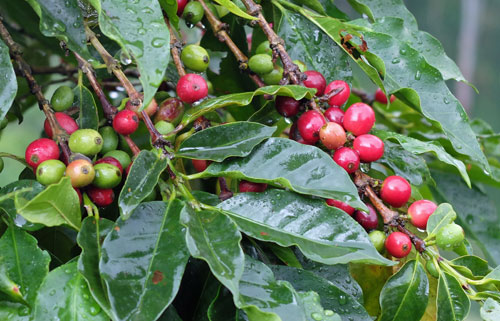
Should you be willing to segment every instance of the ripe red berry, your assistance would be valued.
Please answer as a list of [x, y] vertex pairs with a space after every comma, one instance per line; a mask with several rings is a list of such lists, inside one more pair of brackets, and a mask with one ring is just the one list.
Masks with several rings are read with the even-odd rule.
[[250, 182], [245, 180], [241, 180], [239, 184], [239, 192], [243, 193], [244, 192], [264, 192], [267, 188], [268, 185], [264, 183], [260, 183]]
[[338, 107], [330, 107], [325, 111], [324, 115], [328, 120], [328, 121], [337, 123], [341, 125], [343, 124], [344, 115], [344, 111]]
[[277, 110], [282, 116], [287, 117], [293, 117], [299, 112], [300, 102], [290, 97], [283, 96], [279, 96], [276, 98], [275, 105]]
[[199, 75], [195, 74], [186, 74], [180, 78], [177, 84], [176, 90], [179, 97], [182, 101], [188, 103], [192, 103], [206, 97], [208, 94], [208, 87], [207, 83], [203, 77]]
[[348, 131], [352, 132], [356, 136], [366, 134], [370, 131], [373, 126], [375, 122], [375, 114], [371, 106], [364, 103], [359, 102], [352, 105], [347, 109], [344, 115], [343, 124], [344, 128]]
[[333, 91], [338, 89], [342, 89], [341, 91], [334, 95], [329, 98], [328, 103], [330, 106], [334, 106], [339, 107], [345, 104], [347, 101], [350, 95], [350, 88], [348, 84], [344, 81], [340, 80], [335, 80], [328, 84], [328, 85], [325, 90], [325, 94], [327, 95]]
[[[383, 91], [379, 88], [375, 91], [375, 100], [383, 104], [387, 104], [388, 101], [386, 96]], [[393, 95], [392, 96], [391, 94], [390, 99], [391, 104], [395, 99], [396, 97]]]
[[381, 199], [394, 207], [400, 207], [407, 203], [411, 195], [411, 187], [407, 180], [402, 177], [398, 176], [388, 176], [384, 181], [380, 193]]
[[342, 126], [334, 122], [329, 122], [320, 129], [319, 134], [320, 139], [324, 146], [331, 150], [334, 150], [344, 145], [347, 139], [345, 131]]
[[180, 16], [181, 16], [183, 12], [185, 7], [189, 0], [177, 0], [177, 15]]
[[139, 125], [139, 120], [137, 115], [134, 111], [130, 110], [123, 110], [118, 112], [115, 116], [113, 120], [113, 129], [118, 133], [122, 135], [127, 135], [131, 134], [136, 131]]
[[[54, 115], [57, 121], [62, 128], [70, 135], [74, 132], [80, 128], [73, 118], [66, 114], [62, 112], [55, 112]], [[49, 138], [52, 138], [53, 134], [52, 129], [50, 126], [48, 119], [46, 119], [44, 123], [44, 130], [46, 134]]]
[[307, 79], [303, 81], [304, 86], [310, 88], [315, 88], [317, 89], [316, 96], [321, 96], [324, 94], [326, 86], [326, 81], [324, 77], [320, 72], [312, 70], [309, 70], [304, 72], [305, 75], [307, 75]]
[[206, 160], [202, 160], [192, 159], [192, 162], [193, 166], [197, 172], [202, 172], [210, 165], [210, 161]]
[[377, 228], [378, 224], [378, 217], [376, 211], [371, 204], [366, 204], [369, 210], [368, 212], [361, 211], [357, 210], [354, 214], [354, 218], [364, 229], [369, 231], [370, 230]]
[[355, 172], [359, 168], [360, 158], [358, 153], [354, 150], [350, 148], [346, 147], [342, 147], [335, 151], [333, 155], [333, 160], [340, 166], [346, 170], [350, 174]]
[[297, 127], [300, 134], [306, 141], [314, 143], [319, 140], [319, 132], [322, 127], [327, 123], [323, 115], [319, 112], [314, 110], [310, 110], [302, 114], [299, 118], [297, 122]]
[[405, 257], [410, 253], [412, 246], [411, 240], [410, 240], [409, 236], [401, 232], [396, 231], [390, 234], [387, 238], [385, 242], [385, 246], [388, 252], [393, 256], [397, 258], [401, 258]]
[[98, 206], [103, 207], [110, 205], [113, 201], [115, 196], [113, 190], [111, 189], [103, 189], [95, 187], [91, 187], [87, 190], [87, 194], [93, 203]]
[[333, 206], [342, 210], [348, 214], [352, 216], [355, 211], [355, 209], [347, 204], [343, 202], [333, 199], [326, 199], [326, 203], [330, 206]]
[[410, 205], [408, 212], [409, 217], [410, 215], [411, 222], [414, 226], [421, 229], [425, 229], [429, 218], [434, 212], [438, 206], [434, 202], [427, 200], [418, 200]]
[[110, 164], [115, 166], [119, 169], [122, 174], [123, 170], [123, 167], [119, 161], [116, 158], [109, 156], [105, 157], [104, 157], [94, 162], [94, 166], [95, 165], [102, 163], [105, 163]]
[[83, 203], [83, 199], [80, 189], [73, 187], [77, 194], [79, 198], [80, 205], [84, 204]]
[[362, 162], [371, 162], [375, 161], [379, 159], [383, 156], [384, 150], [384, 144], [382, 140], [376, 136], [369, 134], [365, 134], [359, 136], [354, 139], [353, 144], [353, 149], [357, 151]]
[[300, 134], [297, 127], [297, 122], [294, 122], [291, 127], [289, 133], [289, 138], [302, 144], [311, 145], [315, 144], [313, 143], [315, 142], [310, 142], [304, 139]]
[[35, 170], [39, 164], [47, 160], [59, 158], [59, 149], [57, 143], [50, 139], [46, 138], [41, 138], [34, 141], [27, 146], [25, 153], [25, 159], [28, 164]]

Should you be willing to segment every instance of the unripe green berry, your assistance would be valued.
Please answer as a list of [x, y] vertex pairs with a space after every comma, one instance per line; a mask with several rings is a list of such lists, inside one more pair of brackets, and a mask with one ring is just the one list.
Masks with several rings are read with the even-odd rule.
[[103, 157], [112, 157], [118, 160], [122, 166], [123, 169], [125, 169], [130, 165], [131, 161], [131, 159], [129, 155], [125, 152], [121, 150], [112, 150], [114, 151], [110, 151], [103, 155]]
[[103, 139], [103, 145], [101, 150], [101, 154], [104, 154], [117, 148], [119, 141], [118, 135], [117, 134], [111, 126], [105, 126], [101, 128], [100, 127], [99, 132]]
[[197, 1], [191, 1], [186, 4], [186, 5], [183, 12], [183, 17], [186, 21], [187, 22], [191, 24], [195, 24], [202, 20], [202, 19], [204, 15], [204, 10], [202, 4]]
[[116, 187], [120, 183], [122, 176], [119, 168], [113, 165], [106, 163], [101, 163], [94, 165], [95, 177], [92, 184], [99, 188], [106, 189]]
[[455, 223], [452, 223], [445, 226], [439, 230], [436, 236], [436, 244], [441, 248], [447, 250], [451, 250], [455, 247], [459, 245], [465, 239], [464, 232], [461, 226]]
[[203, 72], [208, 68], [210, 59], [207, 51], [203, 47], [196, 45], [192, 44], [185, 47], [182, 51], [181, 55], [181, 59], [184, 65], [188, 68], [194, 71], [199, 72]]
[[256, 49], [256, 54], [267, 54], [271, 56], [272, 56], [272, 50], [270, 47], [270, 42], [266, 40], [259, 44], [257, 48]]
[[381, 231], [377, 230], [372, 230], [368, 235], [370, 239], [370, 240], [378, 252], [382, 252], [384, 250], [385, 246], [384, 247], [386, 237], [385, 233]]
[[[173, 131], [175, 128], [173, 124], [165, 121], [160, 121], [155, 124], [155, 128], [157, 129], [160, 134], [165, 135]], [[163, 137], [171, 142], [174, 142], [175, 140], [175, 135], [174, 135], [167, 137], [165, 136]]]
[[261, 75], [269, 73], [273, 70], [273, 64], [272, 57], [266, 54], [256, 54], [249, 59], [248, 65], [250, 69], [256, 73]]
[[92, 156], [97, 154], [101, 151], [103, 144], [103, 139], [101, 135], [96, 130], [90, 129], [79, 129], [72, 133], [69, 139], [69, 146], [72, 152], [76, 153], [80, 153], [87, 156]]
[[62, 112], [68, 109], [72, 106], [74, 99], [74, 95], [73, 91], [70, 87], [66, 86], [60, 86], [60, 87], [56, 89], [56, 90], [52, 96], [51, 101], [52, 108], [56, 111]]
[[428, 260], [426, 264], [426, 269], [428, 273], [432, 276], [436, 278], [439, 278], [439, 274], [438, 269], [432, 260]]
[[52, 160], [47, 160], [43, 162], [37, 167], [36, 172], [36, 178], [38, 182], [44, 185], [48, 185], [57, 183], [65, 174], [66, 166], [63, 162], [59, 160], [54, 159]]
[[279, 85], [280, 82], [283, 77], [283, 69], [281, 66], [277, 66], [269, 73], [261, 76], [262, 79], [266, 85]]
[[213, 85], [211, 81], [207, 80], [208, 94], [210, 95], [214, 94], [214, 90]]

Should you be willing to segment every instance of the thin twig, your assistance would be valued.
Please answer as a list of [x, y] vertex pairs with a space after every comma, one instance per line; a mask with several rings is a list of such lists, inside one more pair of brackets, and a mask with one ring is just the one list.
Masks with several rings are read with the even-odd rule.
[[354, 95], [358, 96], [361, 100], [363, 102], [367, 104], [372, 105], [375, 99], [373, 94], [366, 93], [366, 92], [360, 89], [354, 88], [352, 88], [351, 91]]
[[164, 18], [164, 19], [168, 27], [170, 34], [170, 49], [172, 57], [178, 73], [180, 77], [184, 76], [186, 73], [180, 58], [180, 52], [182, 49], [182, 44], [177, 38], [175, 34], [167, 17]]

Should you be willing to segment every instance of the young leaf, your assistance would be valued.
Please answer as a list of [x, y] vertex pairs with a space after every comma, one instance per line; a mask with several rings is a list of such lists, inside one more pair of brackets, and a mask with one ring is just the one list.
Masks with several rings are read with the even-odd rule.
[[426, 229], [428, 236], [435, 236], [441, 228], [451, 223], [455, 220], [457, 216], [451, 205], [447, 203], [441, 203], [438, 207], [434, 212], [429, 218]]
[[463, 320], [467, 317], [470, 307], [470, 301], [463, 289], [461, 285], [456, 279], [456, 278], [446, 272], [441, 272], [438, 283], [437, 308], [437, 321], [459, 321]]
[[400, 270], [389, 279], [382, 290], [380, 297], [381, 312], [380, 321], [390, 320], [395, 321], [418, 321], [422, 316], [428, 304], [429, 286], [427, 275], [420, 262], [416, 260], [411, 260], [404, 265]]
[[79, 108], [79, 113], [78, 124], [80, 128], [88, 128], [92, 129], [97, 130], [99, 125], [99, 121], [97, 109], [96, 104], [94, 98], [92, 94], [85, 86], [81, 85], [77, 85], [73, 90], [75, 95], [75, 99], [73, 105]]
[[486, 299], [480, 311], [481, 318], [485, 321], [495, 321], [497, 320], [499, 315], [500, 315], [500, 303], [490, 298], [489, 298], [487, 299]]
[[173, 300], [179, 288], [185, 266], [189, 257], [185, 242], [184, 229], [179, 222], [179, 215], [184, 203], [178, 200], [173, 200], [167, 204], [160, 202], [153, 202], [143, 203], [136, 207], [131, 217], [127, 220], [119, 219], [112, 232], [107, 235], [102, 246], [102, 255], [99, 267], [102, 278], [107, 288], [107, 292], [113, 312], [117, 319], [124, 320], [156, 320]]
[[179, 17], [177, 16], [178, 4], [176, 0], [159, 0], [159, 2], [162, 8], [166, 13], [168, 17], [169, 22], [177, 29], [178, 29], [179, 21]]
[[[452, 260], [453, 267], [456, 269], [462, 268], [461, 273], [465, 272], [468, 273], [466, 276], [470, 278], [474, 278], [478, 279], [483, 277], [491, 271], [487, 261], [483, 260], [483, 259], [476, 256], [470, 255], [465, 255], [467, 256], [462, 256]], [[463, 270], [464, 267], [467, 270]]]
[[227, 9], [232, 13], [240, 17], [250, 20], [256, 20], [257, 18], [246, 13], [230, 0], [213, 0], [216, 2]]
[[14, 101], [18, 88], [16, 76], [12, 65], [9, 53], [9, 49], [1, 39], [0, 42], [0, 73], [3, 77], [0, 77], [0, 121], [4, 119], [5, 116], [9, 110]]
[[[30, 190], [20, 193], [19, 197], [28, 200], [33, 198], [46, 188], [35, 180], [19, 180], [3, 187], [0, 191], [0, 195], [4, 195], [27, 188]], [[43, 225], [39, 224], [35, 224], [28, 221], [18, 214], [15, 204], [15, 197], [11, 197], [13, 198], [8, 198], [0, 202], [0, 208], [4, 210], [12, 219], [14, 221], [15, 225], [29, 231], [40, 229]]]

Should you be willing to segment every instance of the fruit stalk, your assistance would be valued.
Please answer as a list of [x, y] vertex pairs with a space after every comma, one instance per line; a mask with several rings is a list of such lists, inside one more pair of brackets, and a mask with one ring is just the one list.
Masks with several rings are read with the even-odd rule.
[[354, 88], [352, 88], [351, 91], [352, 93], [360, 98], [362, 102], [367, 104], [372, 106], [375, 99], [373, 94], [369, 94], [364, 91], [360, 89]]

